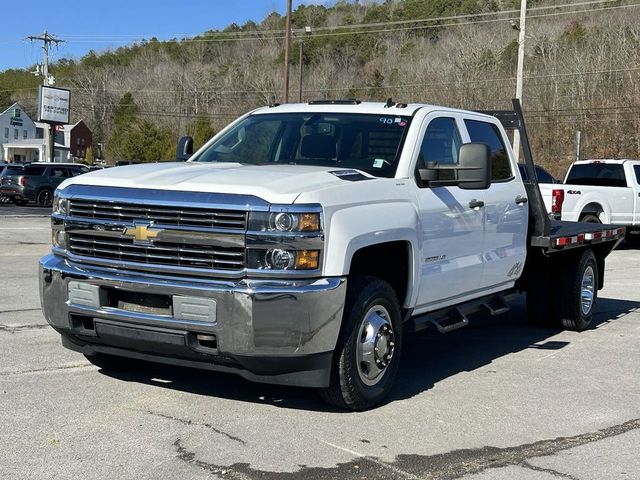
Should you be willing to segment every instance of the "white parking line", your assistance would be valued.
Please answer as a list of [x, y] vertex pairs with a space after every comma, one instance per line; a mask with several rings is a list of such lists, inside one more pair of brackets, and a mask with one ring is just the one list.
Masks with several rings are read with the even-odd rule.
[[35, 227], [0, 227], [0, 231], [5, 230], [36, 230], [40, 229], [44, 230], [48, 230], [52, 227], [37, 226], [33, 226]]

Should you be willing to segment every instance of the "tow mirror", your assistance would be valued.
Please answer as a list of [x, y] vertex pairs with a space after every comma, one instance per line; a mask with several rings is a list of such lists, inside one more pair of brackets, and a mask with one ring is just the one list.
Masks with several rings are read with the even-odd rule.
[[[462, 145], [459, 149], [458, 164], [441, 164], [434, 162], [426, 162], [426, 168], [419, 169], [419, 174], [420, 178], [425, 185], [430, 187], [453, 186], [458, 186], [462, 189], [472, 190], [479, 189], [487, 189], [491, 183], [491, 172], [490, 149], [488, 145], [479, 143], [470, 143]], [[442, 180], [440, 175], [440, 171], [457, 172], [456, 178]]]
[[492, 177], [490, 156], [491, 152], [488, 145], [480, 143], [469, 143], [461, 146], [459, 150], [459, 164], [461, 168], [458, 171], [458, 177], [459, 185], [460, 189], [477, 190], [486, 189], [490, 187]]
[[186, 161], [192, 156], [193, 152], [193, 138], [190, 136], [182, 136], [179, 140], [177, 145], [176, 156], [176, 161]]

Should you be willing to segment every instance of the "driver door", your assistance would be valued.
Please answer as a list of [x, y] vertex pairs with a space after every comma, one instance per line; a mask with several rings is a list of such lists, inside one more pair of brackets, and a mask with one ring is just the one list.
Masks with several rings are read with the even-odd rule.
[[[473, 294], [479, 287], [483, 271], [482, 252], [484, 240], [484, 208], [472, 206], [479, 195], [478, 191], [464, 190], [457, 186], [433, 187], [426, 186], [420, 179], [418, 169], [430, 161], [447, 164], [458, 164], [458, 150], [463, 143], [461, 121], [456, 114], [435, 112], [426, 117], [423, 127], [421, 147], [416, 160], [416, 185], [422, 234], [420, 266], [420, 283], [417, 310], [428, 310], [435, 305]], [[440, 179], [453, 179], [457, 173], [453, 171], [441, 172]]]

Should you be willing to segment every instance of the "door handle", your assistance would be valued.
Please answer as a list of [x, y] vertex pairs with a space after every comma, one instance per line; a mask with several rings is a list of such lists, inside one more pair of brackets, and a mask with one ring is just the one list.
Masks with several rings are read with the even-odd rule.
[[469, 208], [474, 209], [478, 209], [482, 207], [484, 207], [484, 201], [474, 199], [469, 202]]
[[519, 195], [515, 198], [515, 202], [517, 205], [521, 205], [524, 204], [528, 202], [528, 198], [521, 195]]

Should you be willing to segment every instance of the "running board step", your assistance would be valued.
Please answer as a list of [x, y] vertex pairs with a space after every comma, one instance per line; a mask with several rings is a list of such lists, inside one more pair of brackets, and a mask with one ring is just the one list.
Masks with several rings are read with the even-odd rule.
[[502, 314], [510, 310], [508, 302], [514, 298], [518, 293], [514, 290], [509, 290], [505, 292], [490, 295], [457, 305], [457, 306], [448, 307], [411, 318], [411, 326], [415, 332], [428, 328], [434, 327], [441, 333], [447, 333], [469, 325], [468, 315], [484, 310], [493, 316]]
[[496, 295], [486, 302], [480, 305], [487, 310], [490, 315], [495, 316], [503, 314], [509, 311], [510, 307], [505, 299], [502, 295]]
[[450, 311], [448, 316], [438, 319], [432, 318], [428, 321], [435, 326], [440, 333], [447, 333], [457, 329], [462, 328], [468, 325], [469, 321], [468, 317], [457, 308], [455, 308]]

